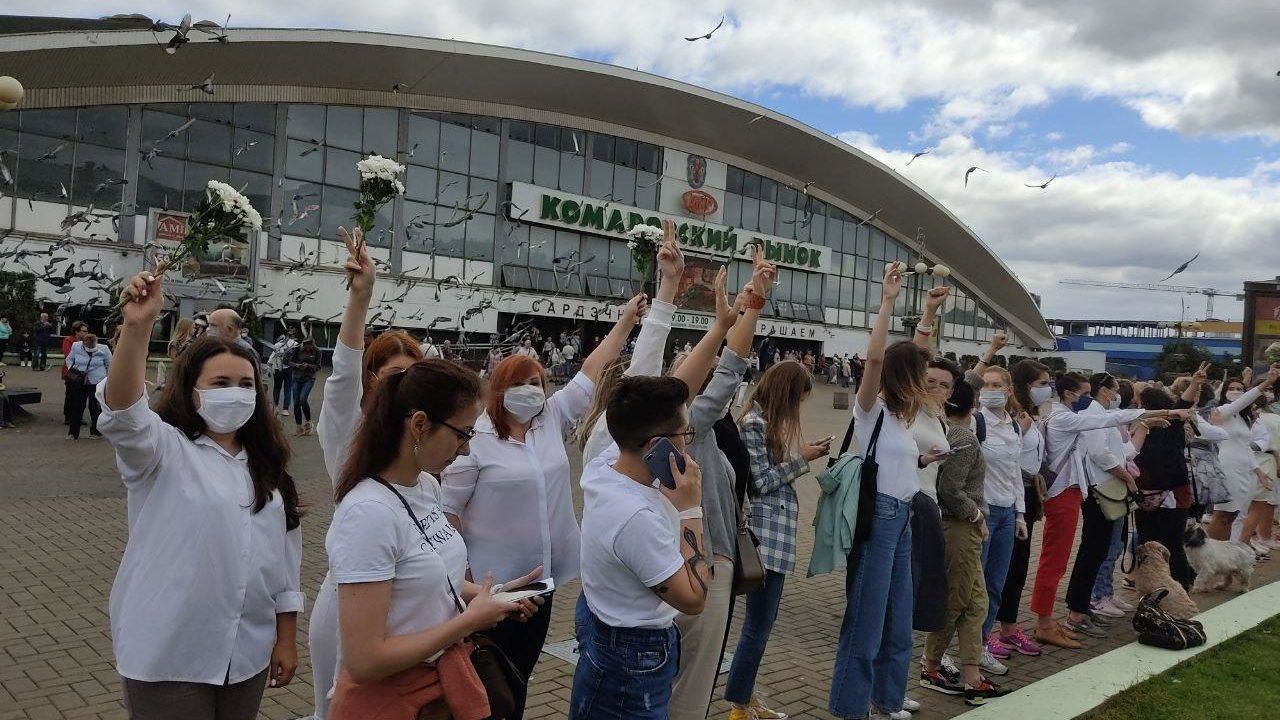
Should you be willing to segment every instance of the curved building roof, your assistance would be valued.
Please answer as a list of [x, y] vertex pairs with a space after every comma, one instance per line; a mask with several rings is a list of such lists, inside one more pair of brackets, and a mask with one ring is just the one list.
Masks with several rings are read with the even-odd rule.
[[950, 266], [967, 291], [990, 307], [1027, 346], [1053, 348], [1053, 337], [1034, 300], [1010, 270], [963, 222], [914, 184], [866, 154], [796, 120], [733, 97], [669, 79], [606, 64], [529, 51], [455, 41], [352, 31], [289, 29], [232, 29], [229, 44], [211, 42], [198, 33], [173, 56], [162, 53], [156, 43], [168, 35], [151, 33], [143, 20], [115, 19], [99, 21], [0, 17], [0, 43], [4, 72], [19, 78], [27, 90], [23, 107], [50, 107], [118, 103], [181, 102], [194, 99], [184, 89], [217, 69], [218, 101], [337, 103], [479, 113], [576, 126], [714, 156], [796, 186], [815, 182], [814, 195], [863, 216], [882, 209], [877, 225], [911, 248], [918, 227], [926, 233], [928, 255]]

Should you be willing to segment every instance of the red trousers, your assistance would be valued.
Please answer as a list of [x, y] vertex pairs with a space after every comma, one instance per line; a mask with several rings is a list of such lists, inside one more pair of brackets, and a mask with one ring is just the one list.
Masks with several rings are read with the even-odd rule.
[[1043, 507], [1044, 517], [1041, 552], [1030, 606], [1033, 612], [1040, 616], [1049, 616], [1053, 614], [1053, 608], [1059, 585], [1066, 571], [1081, 514], [1082, 494], [1078, 486], [1073, 485], [1054, 498], [1046, 500]]

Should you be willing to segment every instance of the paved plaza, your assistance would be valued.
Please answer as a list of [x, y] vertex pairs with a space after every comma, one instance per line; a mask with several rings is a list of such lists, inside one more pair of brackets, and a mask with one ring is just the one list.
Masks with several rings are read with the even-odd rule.
[[[44, 392], [43, 402], [14, 429], [0, 433], [0, 719], [124, 718], [112, 656], [106, 610], [108, 592], [126, 541], [124, 490], [116, 473], [110, 446], [102, 440], [67, 441], [60, 421], [63, 393], [56, 369], [42, 374], [9, 366], [6, 381], [10, 388], [36, 386]], [[844, 574], [790, 578], [758, 681], [772, 704], [798, 718], [830, 718], [826, 705], [844, 601]], [[305, 549], [302, 579], [310, 607], [325, 571], [324, 539], [333, 506], [316, 437], [294, 438], [295, 459], [292, 467], [308, 510], [303, 522]], [[1133, 632], [1121, 623], [1108, 641], [1090, 641], [1083, 651], [1049, 650], [1040, 658], [1013, 658], [1003, 684], [1015, 689], [1132, 640]], [[545, 653], [532, 680], [528, 718], [565, 718], [572, 680], [572, 666]], [[267, 691], [260, 717], [281, 719], [308, 716], [313, 701], [306, 635], [307, 617], [299, 622], [299, 671], [290, 687]], [[832, 409], [832, 388], [823, 386], [815, 392], [805, 411], [806, 437], [843, 436], [848, 413]], [[811, 523], [819, 491], [810, 475], [797, 482], [802, 506], [798, 566], [806, 568], [814, 537]], [[920, 720], [940, 720], [964, 713], [964, 702], [917, 688], [914, 664], [909, 694], [923, 702]], [[557, 592], [549, 642], [569, 640], [578, 587], [575, 582]], [[1260, 566], [1255, 586], [1275, 580], [1277, 562]], [[1203, 609], [1221, 603], [1228, 595], [1196, 596]], [[743, 609], [740, 603], [729, 645], [732, 651]], [[724, 717], [728, 707], [717, 700], [711, 717]], [[311, 400], [317, 411], [322, 397], [319, 384]], [[917, 655], [924, 640], [917, 634]]]

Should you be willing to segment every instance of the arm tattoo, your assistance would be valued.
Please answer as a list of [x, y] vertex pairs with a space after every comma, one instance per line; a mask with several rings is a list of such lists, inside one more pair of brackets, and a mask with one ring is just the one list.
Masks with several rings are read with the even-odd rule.
[[708, 590], [706, 585], [698, 571], [699, 565], [703, 566], [710, 567], [700, 550], [697, 537], [689, 528], [683, 528], [682, 533], [685, 543], [691, 547], [692, 551], [691, 557], [686, 562], [689, 572], [700, 588], [703, 597], [707, 596]]
[[667, 593], [669, 589], [665, 584], [659, 584], [658, 586], [651, 588], [654, 593], [661, 596]]

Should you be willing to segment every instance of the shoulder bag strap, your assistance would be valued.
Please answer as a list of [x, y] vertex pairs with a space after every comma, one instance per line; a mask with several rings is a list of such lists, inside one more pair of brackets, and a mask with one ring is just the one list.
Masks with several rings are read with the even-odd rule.
[[886, 411], [882, 409], [878, 417], [869, 442], [867, 451], [866, 458], [875, 458], [878, 441], [884, 421]]
[[839, 457], [845, 454], [848, 450], [854, 437], [856, 416], [851, 415], [849, 423], [841, 445], [840, 452], [830, 457], [828, 461], [828, 467], [833, 466]]
[[[394, 494], [400, 501], [417, 529], [428, 546], [438, 555], [440, 554], [435, 548], [410, 505], [401, 493], [390, 483], [379, 476], [372, 476], [374, 480], [380, 483]], [[453, 585], [446, 566], [446, 580], [457, 609], [460, 614], [467, 608], [458, 595]]]

